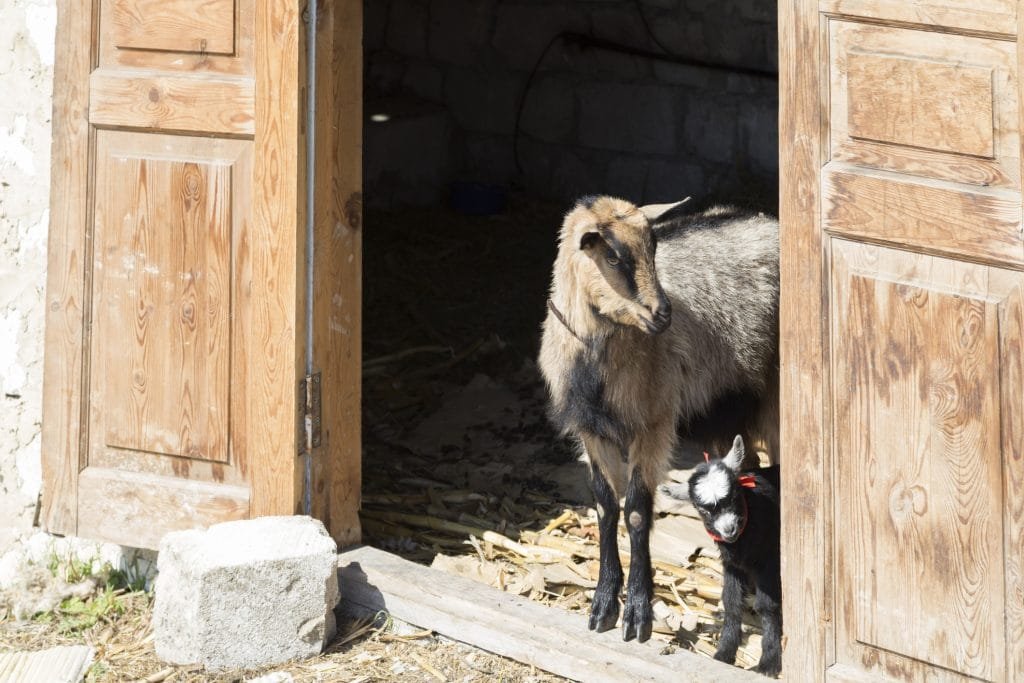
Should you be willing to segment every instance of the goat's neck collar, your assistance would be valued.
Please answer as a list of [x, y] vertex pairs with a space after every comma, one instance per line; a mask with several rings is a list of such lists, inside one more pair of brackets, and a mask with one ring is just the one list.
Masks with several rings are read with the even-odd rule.
[[558, 321], [564, 326], [569, 333], [579, 341], [586, 346], [587, 344], [585, 340], [575, 331], [561, 311], [557, 307], [550, 297], [547, 301], [547, 307]]

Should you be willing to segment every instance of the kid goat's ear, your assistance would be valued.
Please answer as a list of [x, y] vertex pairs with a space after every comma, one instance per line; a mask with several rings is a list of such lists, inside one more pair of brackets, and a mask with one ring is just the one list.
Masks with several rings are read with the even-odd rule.
[[732, 447], [723, 460], [723, 464], [735, 472], [739, 471], [745, 456], [745, 448], [743, 440], [741, 436], [737, 435], [734, 440]]

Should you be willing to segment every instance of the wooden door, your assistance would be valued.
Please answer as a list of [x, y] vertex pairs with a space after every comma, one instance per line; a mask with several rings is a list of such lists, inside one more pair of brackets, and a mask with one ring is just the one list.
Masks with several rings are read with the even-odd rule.
[[1024, 402], [1024, 241], [1022, 237], [1020, 39], [1018, 4], [1007, 0], [940, 0], [927, 4], [874, 0], [798, 0], [780, 3], [780, 146], [782, 246], [783, 569], [786, 636], [784, 674], [788, 680], [1024, 680]]
[[[302, 512], [305, 395], [299, 395], [306, 364], [306, 216], [304, 27], [298, 0], [69, 0], [59, 5], [53, 127], [54, 136], [43, 428], [44, 484], [42, 521], [47, 530], [152, 548], [166, 531], [267, 514]], [[323, 445], [314, 454], [314, 511], [344, 543], [358, 538], [359, 151], [359, 115], [340, 94], [359, 103], [360, 13], [348, 0], [323, 8], [317, 36], [317, 53], [326, 63], [319, 81], [318, 159], [316, 221], [314, 365], [328, 381]]]

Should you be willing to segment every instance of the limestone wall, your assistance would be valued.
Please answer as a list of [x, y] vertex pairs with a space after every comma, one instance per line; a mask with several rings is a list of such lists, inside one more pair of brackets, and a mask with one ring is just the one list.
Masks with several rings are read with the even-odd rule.
[[46, 248], [49, 219], [50, 131], [56, 0], [4, 0], [0, 28], [0, 158], [0, 550], [7, 544], [17, 530], [29, 530], [34, 520], [41, 482], [40, 463], [40, 429]]

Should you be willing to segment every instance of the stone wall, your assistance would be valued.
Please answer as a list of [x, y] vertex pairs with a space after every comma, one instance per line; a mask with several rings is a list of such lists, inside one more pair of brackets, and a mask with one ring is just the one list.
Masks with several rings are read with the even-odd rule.
[[50, 131], [56, 0], [5, 0], [0, 27], [0, 91], [5, 95], [0, 102], [0, 551], [17, 533], [29, 530], [34, 520], [41, 483], [40, 439], [46, 245], [49, 220]]
[[[761, 0], [365, 0], [367, 198], [372, 204], [421, 203], [443, 200], [450, 181], [463, 180], [517, 186], [540, 196], [563, 200], [588, 193], [608, 192], [643, 201], [667, 201], [684, 196], [753, 194], [755, 203], [773, 205], [777, 192], [777, 44], [776, 2]], [[618, 44], [623, 50], [602, 49], [553, 38], [565, 30]], [[631, 47], [649, 53], [671, 53], [667, 60], [627, 53]], [[713, 63], [718, 69], [686, 64], [686, 60]]]

